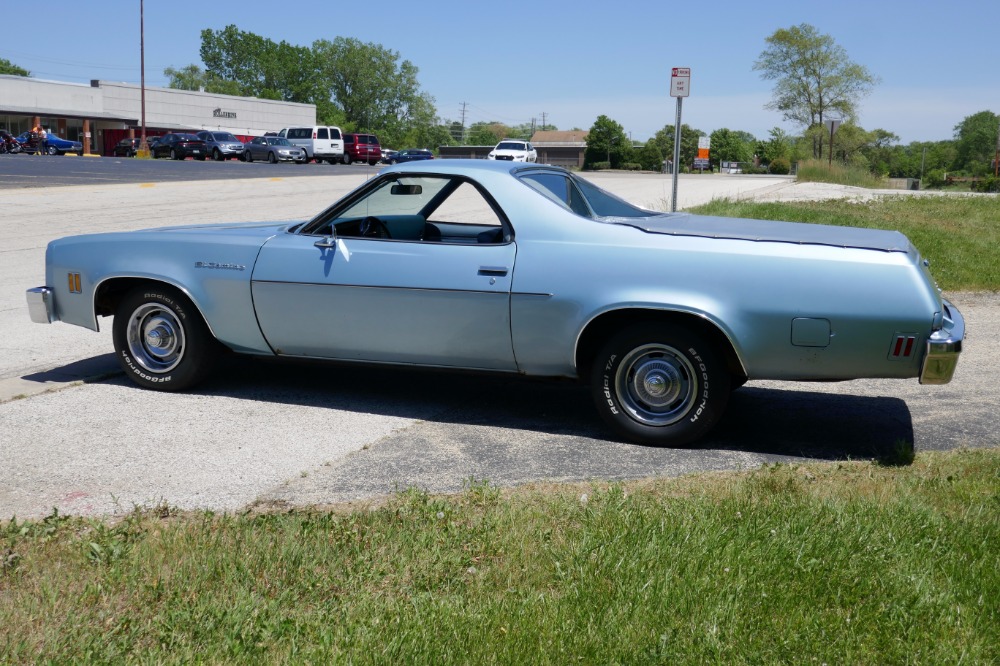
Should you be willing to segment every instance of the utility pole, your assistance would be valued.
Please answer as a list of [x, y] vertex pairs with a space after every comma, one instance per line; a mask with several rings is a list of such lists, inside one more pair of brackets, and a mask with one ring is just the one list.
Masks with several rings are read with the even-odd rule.
[[465, 137], [465, 124], [467, 109], [467, 102], [461, 102], [461, 118], [462, 136], [460, 140], [464, 143]]
[[146, 133], [145, 102], [144, 63], [144, 1], [140, 0], [140, 56], [141, 78], [141, 138], [138, 150], [144, 157], [149, 157], [149, 150]]
[[994, 174], [995, 178], [1000, 177], [1000, 126], [998, 126], [998, 133], [994, 164]]
[[542, 123], [541, 130], [544, 131], [547, 129], [547, 125], [546, 120], [547, 115], [546, 112], [542, 112], [541, 115], [542, 119]]

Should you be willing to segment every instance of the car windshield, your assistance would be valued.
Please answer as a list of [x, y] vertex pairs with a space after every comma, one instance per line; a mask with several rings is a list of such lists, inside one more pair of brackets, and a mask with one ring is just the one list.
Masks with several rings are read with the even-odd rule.
[[289, 147], [293, 145], [286, 139], [282, 137], [277, 138], [269, 138], [268, 141], [271, 145], [283, 146], [287, 146]]
[[513, 150], [522, 151], [526, 150], [525, 144], [518, 142], [502, 142], [495, 148], [498, 150]]
[[215, 141], [219, 141], [220, 142], [224, 141], [229, 142], [236, 142], [238, 141], [235, 136], [230, 133], [214, 133], [212, 135]]

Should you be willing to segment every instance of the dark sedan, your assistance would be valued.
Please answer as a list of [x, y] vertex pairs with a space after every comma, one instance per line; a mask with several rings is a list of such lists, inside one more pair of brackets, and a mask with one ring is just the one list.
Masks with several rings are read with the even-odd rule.
[[137, 151], [142, 138], [125, 138], [118, 142], [115, 146], [112, 151], [113, 156], [118, 157], [135, 157]]
[[170, 133], [163, 136], [156, 146], [151, 148], [151, 153], [154, 158], [168, 155], [170, 159], [181, 160], [190, 157], [204, 161], [207, 156], [207, 147], [205, 142], [193, 134], [181, 133]]
[[389, 158], [389, 163], [393, 164], [434, 159], [432, 151], [428, 149], [405, 149], [399, 151], [394, 155]]

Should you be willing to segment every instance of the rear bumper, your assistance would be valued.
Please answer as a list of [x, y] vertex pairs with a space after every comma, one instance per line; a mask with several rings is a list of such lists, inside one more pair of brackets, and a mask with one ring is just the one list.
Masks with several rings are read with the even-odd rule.
[[951, 381], [961, 352], [965, 331], [964, 319], [959, 310], [951, 303], [944, 299], [944, 324], [941, 330], [934, 332], [928, 340], [919, 380], [921, 384], [945, 384]]
[[31, 322], [47, 324], [55, 321], [54, 316], [54, 295], [52, 289], [45, 287], [37, 287], [26, 290], [26, 296]]

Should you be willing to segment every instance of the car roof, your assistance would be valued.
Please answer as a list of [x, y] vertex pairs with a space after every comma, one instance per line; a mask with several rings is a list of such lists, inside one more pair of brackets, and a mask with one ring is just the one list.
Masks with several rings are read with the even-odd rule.
[[566, 174], [570, 172], [561, 167], [528, 163], [475, 159], [445, 159], [405, 163], [386, 168], [383, 172], [416, 172], [428, 174], [451, 175], [467, 175], [471, 176], [477, 173], [508, 173], [513, 174], [519, 171], [530, 170], [535, 170]]

